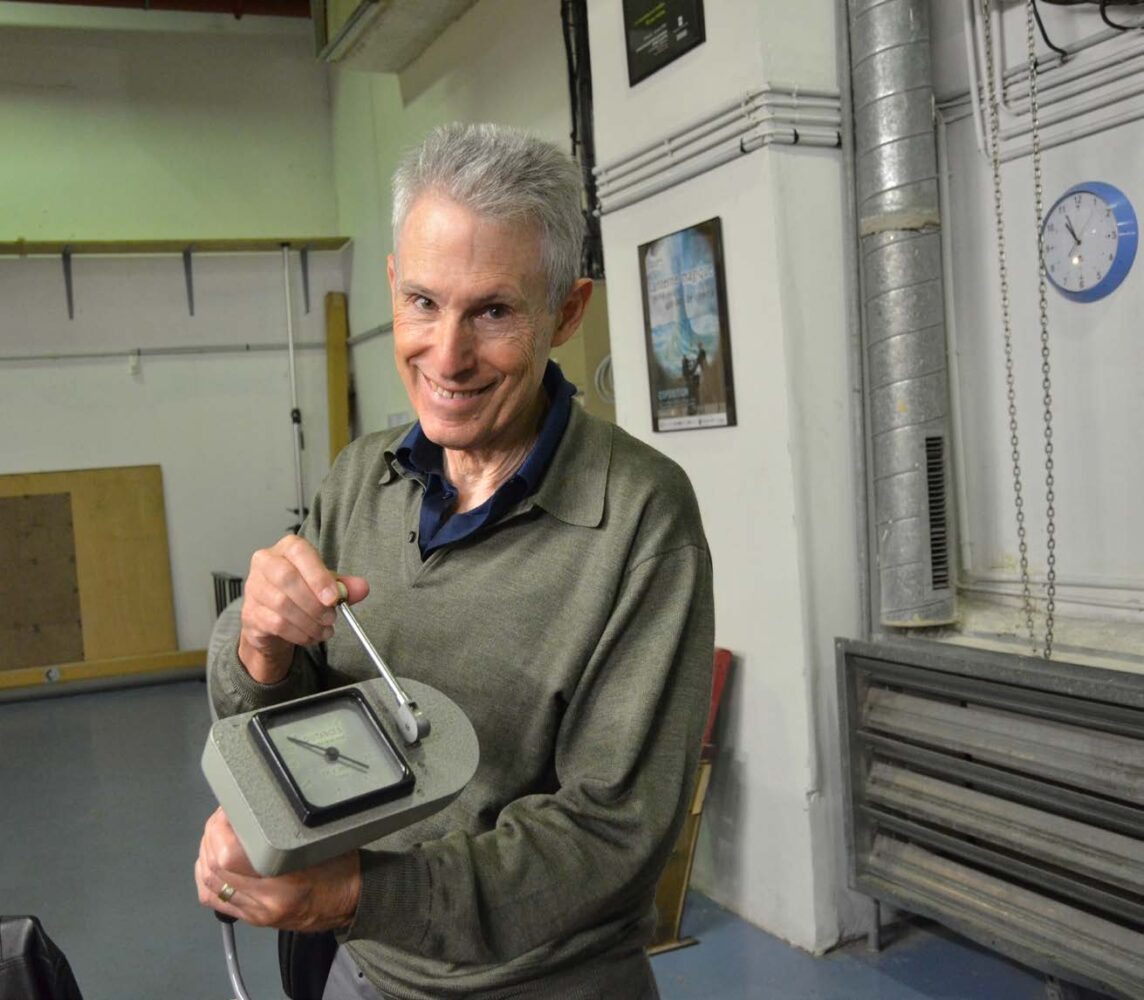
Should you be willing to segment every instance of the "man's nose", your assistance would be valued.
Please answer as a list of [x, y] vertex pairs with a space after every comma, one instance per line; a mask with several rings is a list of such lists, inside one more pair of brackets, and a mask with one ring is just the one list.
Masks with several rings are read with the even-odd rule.
[[435, 346], [435, 351], [439, 374], [445, 377], [457, 377], [472, 368], [475, 363], [475, 337], [472, 326], [467, 317], [445, 313], [438, 325]]

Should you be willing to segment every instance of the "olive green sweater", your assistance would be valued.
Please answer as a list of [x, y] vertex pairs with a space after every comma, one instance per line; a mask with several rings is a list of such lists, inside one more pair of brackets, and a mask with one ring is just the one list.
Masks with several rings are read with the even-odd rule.
[[[437, 551], [423, 561], [416, 543], [422, 487], [392, 457], [405, 429], [366, 436], [343, 451], [321, 488], [303, 532], [337, 573], [367, 577], [372, 591], [354, 610], [393, 671], [441, 689], [465, 710], [480, 737], [480, 765], [474, 778], [452, 806], [362, 851], [362, 892], [355, 920], [342, 937], [371, 981], [387, 995], [403, 998], [533, 995], [512, 987], [556, 974], [562, 996], [621, 996], [605, 970], [642, 950], [654, 926], [654, 891], [688, 806], [710, 694], [713, 618], [710, 558], [692, 488], [681, 469], [658, 452], [576, 407], [542, 486], [484, 534]], [[330, 685], [376, 676], [352, 635], [340, 628], [327, 645], [298, 651], [289, 675], [276, 686], [254, 683], [237, 659], [237, 633], [215, 635], [209, 665], [216, 708], [222, 716], [299, 696]]]

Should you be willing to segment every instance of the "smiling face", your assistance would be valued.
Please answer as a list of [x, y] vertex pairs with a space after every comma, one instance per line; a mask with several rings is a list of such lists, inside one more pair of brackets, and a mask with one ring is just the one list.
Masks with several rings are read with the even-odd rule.
[[532, 441], [545, 405], [541, 383], [550, 348], [568, 340], [579, 324], [592, 284], [579, 280], [560, 309], [554, 314], [547, 307], [540, 234], [535, 226], [482, 217], [444, 196], [425, 193], [414, 202], [399, 233], [398, 262], [391, 255], [387, 269], [393, 298], [395, 358], [403, 383], [427, 437], [448, 451], [459, 452], [479, 464], [493, 464]]

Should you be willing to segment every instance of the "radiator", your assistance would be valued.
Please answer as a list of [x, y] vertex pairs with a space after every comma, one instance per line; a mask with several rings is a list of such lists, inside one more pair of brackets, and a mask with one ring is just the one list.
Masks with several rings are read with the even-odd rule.
[[243, 578], [226, 572], [214, 571], [212, 575], [214, 602], [214, 613], [216, 619], [231, 602], [242, 596], [244, 582]]
[[951, 646], [921, 640], [867, 643], [839, 639], [837, 649], [846, 799], [846, 833], [851, 887], [878, 900], [933, 919], [985, 945], [1052, 975], [1132, 1000], [1144, 999], [1144, 675]]

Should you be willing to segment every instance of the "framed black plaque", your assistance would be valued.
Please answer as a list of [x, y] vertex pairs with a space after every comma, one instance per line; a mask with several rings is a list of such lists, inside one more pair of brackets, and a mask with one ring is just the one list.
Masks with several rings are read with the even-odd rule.
[[642, 245], [638, 248], [644, 312], [652, 422], [655, 432], [735, 426], [736, 417], [720, 219], [716, 217]]
[[623, 0], [623, 8], [629, 77], [629, 85], [634, 85], [705, 41], [703, 0]]

